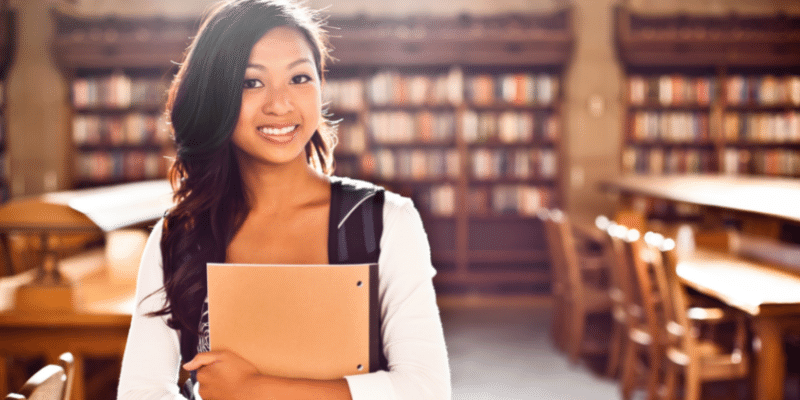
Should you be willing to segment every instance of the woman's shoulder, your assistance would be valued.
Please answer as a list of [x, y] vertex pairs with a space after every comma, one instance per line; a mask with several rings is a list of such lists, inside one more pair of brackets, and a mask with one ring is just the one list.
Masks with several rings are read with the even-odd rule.
[[370, 197], [379, 192], [383, 192], [384, 201], [383, 212], [384, 221], [389, 221], [399, 213], [406, 213], [415, 209], [411, 199], [367, 181], [345, 177], [332, 176], [331, 179], [332, 184], [339, 185], [346, 191], [353, 194], [352, 202], [359, 203], [365, 199]]

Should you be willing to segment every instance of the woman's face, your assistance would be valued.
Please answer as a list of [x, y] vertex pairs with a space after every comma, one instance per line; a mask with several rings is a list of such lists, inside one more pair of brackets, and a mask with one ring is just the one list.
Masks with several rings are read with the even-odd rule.
[[232, 138], [240, 163], [284, 164], [302, 158], [305, 163], [305, 147], [321, 122], [321, 88], [312, 50], [302, 33], [290, 27], [276, 27], [266, 34], [253, 46], [242, 84], [242, 98], [240, 114]]

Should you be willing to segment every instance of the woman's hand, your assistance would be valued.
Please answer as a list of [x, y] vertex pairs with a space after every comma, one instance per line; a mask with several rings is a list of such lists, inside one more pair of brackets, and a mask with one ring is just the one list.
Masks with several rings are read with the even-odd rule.
[[189, 371], [197, 371], [196, 375], [199, 386], [199, 394], [205, 400], [232, 399], [247, 398], [248, 388], [258, 380], [264, 376], [259, 373], [255, 366], [235, 353], [223, 350], [199, 353], [190, 361], [182, 366]]

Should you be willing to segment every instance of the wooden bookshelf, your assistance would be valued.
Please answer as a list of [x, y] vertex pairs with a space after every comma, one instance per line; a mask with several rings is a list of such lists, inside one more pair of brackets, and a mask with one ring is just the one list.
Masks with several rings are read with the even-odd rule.
[[0, 4], [0, 203], [6, 202], [11, 197], [11, 191], [9, 187], [9, 162], [7, 144], [7, 138], [8, 134], [7, 129], [7, 93], [6, 77], [14, 58], [15, 22], [15, 13], [9, 9], [8, 0], [3, 0]]
[[567, 9], [547, 14], [511, 14], [476, 17], [464, 15], [455, 18], [415, 17], [392, 19], [334, 16], [328, 23], [334, 33], [331, 41], [337, 61], [330, 66], [324, 95], [334, 120], [341, 120], [336, 173], [373, 181], [413, 199], [422, 215], [438, 273], [435, 282], [439, 295], [547, 295], [550, 283], [549, 262], [542, 226], [535, 216], [537, 208], [561, 206], [564, 163], [562, 98], [563, 76], [573, 48], [571, 11]]
[[800, 17], [781, 15], [763, 16], [732, 14], [719, 16], [675, 14], [671, 15], [651, 15], [635, 13], [624, 7], [617, 7], [616, 12], [616, 37], [618, 53], [627, 73], [625, 92], [625, 113], [621, 168], [622, 172], [642, 174], [717, 173], [735, 175], [800, 177]]
[[115, 16], [89, 17], [74, 15], [55, 10], [53, 14], [56, 27], [56, 36], [53, 46], [54, 56], [70, 81], [70, 103], [72, 107], [72, 119], [73, 165], [70, 174], [73, 187], [80, 188], [164, 178], [168, 167], [165, 157], [175, 153], [163, 115], [167, 88], [176, 67], [198, 26], [198, 19], [168, 19], [159, 17], [137, 18], [124, 18]]

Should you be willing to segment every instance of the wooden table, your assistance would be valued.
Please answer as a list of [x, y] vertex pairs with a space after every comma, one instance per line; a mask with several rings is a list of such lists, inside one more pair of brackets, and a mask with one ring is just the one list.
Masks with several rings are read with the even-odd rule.
[[[62, 262], [60, 267], [63, 274], [77, 283], [80, 305], [77, 310], [67, 312], [57, 311], [25, 312], [13, 309], [14, 292], [17, 287], [33, 279], [33, 271], [0, 279], [0, 357], [5, 359], [14, 356], [44, 356], [48, 363], [56, 363], [61, 352], [70, 351], [75, 357], [75, 375], [72, 399], [77, 400], [87, 399], [85, 378], [83, 369], [85, 357], [121, 357], [124, 350], [134, 304], [135, 282], [116, 282], [111, 280], [103, 267], [104, 257], [102, 249], [75, 256]], [[7, 387], [7, 362], [0, 362], [0, 393], [8, 393], [12, 388]]]
[[800, 180], [796, 179], [763, 177], [751, 177], [701, 174], [697, 175], [629, 175], [601, 182], [602, 189], [618, 191], [623, 193], [702, 206], [749, 213], [789, 221], [800, 222]]
[[800, 276], [763, 263], [746, 260], [724, 253], [698, 249], [692, 254], [680, 256], [677, 268], [677, 275], [689, 286], [703, 293], [721, 300], [725, 303], [747, 314], [751, 319], [753, 328], [759, 344], [755, 346], [754, 398], [760, 400], [783, 400], [783, 390], [786, 358], [783, 347], [783, 336], [787, 328], [800, 326]]

